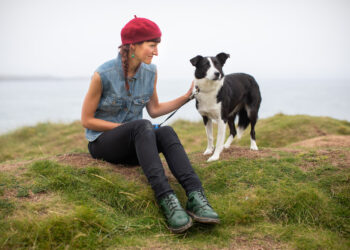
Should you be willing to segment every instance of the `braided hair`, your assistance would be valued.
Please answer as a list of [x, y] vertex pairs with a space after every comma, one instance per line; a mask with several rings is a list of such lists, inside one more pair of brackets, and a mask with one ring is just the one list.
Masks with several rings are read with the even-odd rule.
[[[120, 45], [119, 47], [121, 55], [123, 71], [124, 73], [125, 83], [125, 87], [127, 91], [129, 90], [128, 75], [129, 62], [129, 58], [130, 44]], [[160, 38], [156, 38], [156, 39], [149, 40], [136, 43], [134, 44], [141, 44], [144, 42], [153, 42], [160, 43], [161, 39]]]

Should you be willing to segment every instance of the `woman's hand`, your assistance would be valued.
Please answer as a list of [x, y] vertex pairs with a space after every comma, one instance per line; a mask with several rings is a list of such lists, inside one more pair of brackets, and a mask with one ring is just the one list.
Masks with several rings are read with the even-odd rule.
[[186, 94], [184, 95], [189, 99], [190, 99], [191, 95], [192, 97], [194, 85], [194, 81], [193, 80], [190, 88]]
[[152, 96], [150, 100], [147, 104], [146, 107], [149, 114], [152, 118], [155, 118], [169, 113], [177, 109], [187, 102], [191, 97], [193, 93], [192, 92], [194, 88], [194, 81], [193, 81], [189, 90], [183, 95], [173, 100], [166, 102], [159, 103], [157, 92], [156, 90], [157, 82], [157, 74], [156, 76], [154, 86], [154, 91]]

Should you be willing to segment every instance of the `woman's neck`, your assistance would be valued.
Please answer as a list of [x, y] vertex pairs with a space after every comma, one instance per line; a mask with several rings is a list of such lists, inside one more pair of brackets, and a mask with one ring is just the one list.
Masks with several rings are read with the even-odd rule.
[[129, 57], [129, 62], [128, 73], [128, 77], [132, 77], [136, 73], [138, 69], [141, 64], [141, 61], [138, 61], [137, 59]]

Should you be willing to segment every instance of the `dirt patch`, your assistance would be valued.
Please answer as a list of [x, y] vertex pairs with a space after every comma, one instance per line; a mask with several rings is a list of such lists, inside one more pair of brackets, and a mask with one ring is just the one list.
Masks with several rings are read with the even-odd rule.
[[[232, 160], [237, 158], [254, 159], [259, 159], [269, 157], [277, 159], [281, 158], [281, 152], [285, 152], [293, 156], [298, 157], [301, 153], [303, 159], [302, 163], [298, 165], [303, 171], [309, 171], [316, 168], [321, 164], [328, 163], [334, 167], [345, 168], [350, 167], [350, 151], [345, 149], [348, 142], [347, 140], [350, 139], [350, 136], [327, 136], [331, 139], [327, 139], [322, 137], [315, 138], [315, 143], [312, 139], [304, 141], [307, 146], [309, 142], [316, 145], [319, 141], [319, 145], [328, 145], [324, 148], [311, 146], [310, 147], [294, 148], [264, 148], [257, 151], [250, 150], [248, 147], [232, 146], [230, 148], [223, 151], [220, 156], [220, 160]], [[201, 153], [197, 152], [197, 153], [190, 154], [191, 161], [202, 167], [209, 165], [207, 161], [210, 155], [205, 156]]]
[[16, 177], [17, 176], [22, 172], [24, 171], [24, 168], [20, 168], [22, 167], [33, 162], [43, 160], [49, 159], [49, 157], [42, 157], [38, 158], [31, 160], [22, 161], [18, 162], [14, 162], [4, 163], [0, 164], [0, 171], [16, 172], [15, 173]]
[[322, 148], [326, 147], [339, 148], [343, 148], [350, 147], [350, 136], [332, 135], [325, 135], [327, 136], [322, 136], [302, 141], [288, 145], [291, 147], [295, 147], [314, 148]]
[[337, 167], [344, 168], [349, 168], [350, 166], [350, 151], [336, 150], [331, 150], [325, 154], [330, 158], [328, 158], [332, 165]]
[[[230, 159], [230, 160], [238, 158], [255, 159], [267, 157], [271, 157], [278, 158], [280, 157], [277, 151], [277, 149], [261, 149], [257, 151], [251, 150], [247, 147], [244, 147], [232, 145], [229, 149], [224, 149], [220, 155], [220, 159], [218, 160], [226, 160]], [[192, 161], [201, 164], [199, 165], [203, 165], [207, 164], [207, 161], [211, 155], [203, 155], [203, 153], [194, 153], [190, 155], [190, 157]]]
[[[250, 148], [233, 145], [228, 149], [224, 149], [220, 156], [220, 160], [232, 160], [237, 158], [258, 159], [269, 157], [280, 159], [282, 151], [293, 155], [305, 154], [305, 159], [299, 167], [305, 171], [310, 170], [319, 166], [320, 162], [328, 162], [333, 166], [344, 168], [345, 167], [350, 167], [350, 151], [347, 149], [350, 148], [350, 136], [330, 135], [313, 138], [295, 143], [283, 148], [263, 148], [256, 151], [250, 150]], [[116, 172], [131, 180], [140, 180], [147, 183], [147, 180], [139, 166], [130, 166], [119, 164], [114, 164], [92, 158], [89, 153], [68, 153], [61, 155], [42, 157], [36, 159], [19, 162], [20, 161], [0, 164], [0, 171], [6, 171], [12, 173], [16, 176], [21, 175], [26, 169], [26, 165], [39, 160], [53, 160], [59, 163], [73, 166], [79, 168], [83, 168], [89, 166], [106, 168], [110, 171]], [[210, 156], [204, 156], [202, 152], [189, 153], [191, 162], [204, 167], [208, 165], [207, 161]], [[171, 182], [176, 181], [169, 168], [163, 156], [162, 161], [166, 175]], [[314, 156], [309, 155], [310, 150], [314, 151]]]
[[301, 157], [305, 159], [299, 167], [305, 171], [309, 171], [316, 168], [321, 164], [328, 163], [334, 167], [345, 168], [350, 168], [350, 151], [346, 149], [350, 147], [350, 136], [332, 135], [328, 135], [326, 136], [322, 136], [302, 141], [289, 145], [289, 147], [294, 148], [299, 148], [301, 153], [305, 153], [305, 157], [303, 156]]
[[287, 245], [275, 242], [272, 238], [271, 238], [267, 236], [266, 237], [259, 239], [260, 238], [247, 239], [243, 237], [236, 237], [235, 240], [231, 245], [229, 249], [250, 250], [255, 250], [276, 249], [288, 249]]
[[[18, 176], [25, 172], [26, 170], [25, 166], [34, 162], [44, 160], [52, 160], [62, 164], [68, 165], [79, 168], [83, 168], [89, 166], [96, 167], [100, 167], [108, 169], [109, 171], [113, 171], [123, 175], [128, 179], [133, 180], [140, 180], [147, 183], [147, 180], [141, 169], [139, 165], [134, 166], [119, 164], [113, 164], [105, 161], [92, 158], [89, 153], [68, 153], [60, 155], [47, 157], [42, 157], [31, 160], [24, 161], [18, 162], [11, 162], [3, 164], [0, 164], [0, 171], [4, 171], [12, 173], [16, 176]], [[166, 161], [162, 158], [162, 162], [164, 169], [166, 175], [170, 181], [174, 181], [175, 179], [168, 167]]]
[[86, 153], [68, 153], [70, 154], [65, 154], [57, 156], [53, 159], [59, 163], [72, 166], [79, 168], [89, 167], [100, 167], [108, 169], [110, 171], [116, 172], [123, 175], [128, 179], [132, 180], [139, 179], [143, 179], [138, 168], [141, 166], [130, 166], [119, 164], [113, 164], [105, 161], [92, 158], [90, 154]]
[[[90, 154], [86, 153], [72, 153], [70, 154], [66, 154], [58, 156], [54, 159], [60, 163], [69, 165], [77, 167], [84, 167], [88, 166], [101, 167], [107, 168], [112, 171], [116, 172], [123, 175], [128, 179], [136, 180], [135, 179], [141, 180], [144, 182], [148, 182], [145, 176], [141, 170], [139, 165], [133, 166], [126, 165], [120, 164], [113, 164], [105, 161], [92, 158]], [[171, 180], [175, 180], [175, 177], [171, 173], [167, 165], [166, 161], [163, 160], [162, 163], [163, 164], [166, 176]]]
[[62, 164], [64, 164], [82, 168], [88, 166], [102, 166], [106, 167], [113, 166], [118, 166], [104, 161], [95, 159], [90, 156], [90, 154], [86, 153], [66, 153], [68, 154], [59, 155], [54, 157], [53, 159]]
[[16, 189], [6, 189], [2, 197], [3, 198], [16, 201], [16, 203], [21, 202], [26, 202], [37, 203], [46, 202], [53, 197], [55, 197], [50, 193], [34, 193], [30, 190], [28, 190], [28, 196], [20, 197], [18, 197], [18, 190]]
[[304, 160], [301, 165], [298, 166], [302, 169], [302, 170], [307, 171], [314, 169], [320, 166], [320, 164], [324, 165], [326, 162], [334, 167], [343, 168], [349, 168], [350, 166], [350, 151], [343, 150], [339, 149], [321, 149], [313, 152], [312, 156], [306, 154], [305, 157], [301, 156], [305, 159]]
[[222, 154], [221, 154], [223, 159], [237, 158], [241, 158], [254, 159], [268, 157], [272, 156], [273, 157], [279, 157], [279, 156], [277, 152], [271, 149], [262, 149], [255, 151], [257, 150], [250, 150], [250, 148], [248, 147], [232, 146], [228, 149], [223, 150]]
[[2, 196], [2, 198], [7, 199], [15, 198], [17, 195], [17, 190], [15, 189], [8, 189], [6, 190], [5, 190]]
[[47, 192], [43, 193], [33, 193], [30, 189], [29, 192], [29, 196], [21, 199], [26, 199], [31, 202], [41, 202], [46, 201], [54, 196], [52, 194]]

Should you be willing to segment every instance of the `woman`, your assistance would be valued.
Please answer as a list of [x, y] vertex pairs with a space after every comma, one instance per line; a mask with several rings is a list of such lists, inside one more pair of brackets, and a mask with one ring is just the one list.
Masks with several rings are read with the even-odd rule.
[[[116, 59], [108, 61], [100, 66], [93, 75], [89, 89], [84, 101], [82, 111], [82, 124], [86, 129], [86, 137], [89, 141], [88, 148], [92, 157], [105, 160], [114, 163], [141, 165], [142, 169], [155, 193], [158, 203], [166, 217], [169, 229], [177, 234], [183, 232], [192, 226], [192, 218], [196, 221], [204, 223], [219, 223], [218, 215], [212, 209], [203, 192], [202, 184], [194, 171], [184, 150], [174, 130], [170, 127], [166, 126], [154, 129], [150, 121], [142, 119], [142, 110], [146, 106], [149, 115], [153, 118], [166, 114], [178, 108], [187, 101], [192, 92], [193, 84], [186, 94], [169, 102], [159, 103], [156, 89], [157, 81], [157, 75], [156, 66], [151, 63], [153, 56], [158, 54], [157, 46], [161, 39], [161, 32], [156, 23], [144, 18], [135, 17], [125, 25], [121, 32], [122, 45]], [[163, 152], [172, 173], [183, 187], [188, 197], [186, 206], [187, 214], [181, 206], [165, 175], [163, 167], [158, 153]]]

